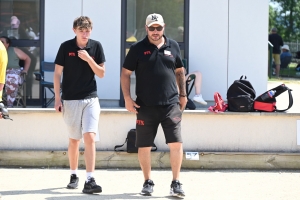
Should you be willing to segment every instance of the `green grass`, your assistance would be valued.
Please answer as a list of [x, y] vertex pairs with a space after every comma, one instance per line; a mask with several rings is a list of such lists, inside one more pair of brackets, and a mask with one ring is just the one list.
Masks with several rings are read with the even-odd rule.
[[299, 71], [297, 74], [297, 71], [295, 69], [297, 65], [297, 63], [292, 63], [290, 64], [289, 64], [288, 68], [282, 68], [280, 71], [280, 76], [285, 77], [289, 77], [298, 78], [300, 79]]

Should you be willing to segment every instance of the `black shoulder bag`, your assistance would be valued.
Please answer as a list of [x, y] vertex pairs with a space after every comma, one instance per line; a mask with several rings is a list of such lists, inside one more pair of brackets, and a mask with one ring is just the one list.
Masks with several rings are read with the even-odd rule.
[[[123, 150], [116, 150], [119, 148], [123, 147], [127, 141], [127, 153], [138, 153], [138, 149], [135, 145], [136, 137], [136, 129], [131, 129], [128, 133], [126, 138], [124, 144], [120, 145], [116, 145], [114, 148], [114, 151], [125, 151]], [[156, 145], [154, 144], [153, 143], [153, 147], [151, 151], [156, 151], [157, 149]]]

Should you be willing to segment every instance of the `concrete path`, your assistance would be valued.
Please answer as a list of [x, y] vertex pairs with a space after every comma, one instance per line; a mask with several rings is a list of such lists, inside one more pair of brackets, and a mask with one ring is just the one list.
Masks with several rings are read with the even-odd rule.
[[[138, 170], [115, 169], [111, 170], [96, 170], [95, 174], [96, 182], [102, 186], [103, 190], [101, 194], [88, 195], [81, 192], [83, 187], [85, 176], [84, 170], [79, 170], [79, 174], [80, 180], [78, 189], [70, 190], [65, 187], [69, 180], [69, 170], [65, 169], [12, 169], [0, 168], [0, 192], [2, 196], [1, 200], [38, 200], [43, 199], [52, 200], [95, 199], [99, 200], [104, 199], [112, 199], [116, 200], [127, 199], [179, 199], [174, 197], [169, 196], [169, 190], [171, 179], [171, 172], [168, 170], [153, 170], [152, 175], [155, 184], [153, 196], [147, 197], [139, 195], [143, 182], [142, 172]], [[280, 172], [268, 171], [212, 171], [182, 170], [180, 181], [183, 183], [183, 188], [186, 193], [186, 199], [195, 200], [203, 199], [204, 200], [288, 200], [295, 200], [300, 199], [299, 184], [300, 186], [300, 171], [284, 171]]]

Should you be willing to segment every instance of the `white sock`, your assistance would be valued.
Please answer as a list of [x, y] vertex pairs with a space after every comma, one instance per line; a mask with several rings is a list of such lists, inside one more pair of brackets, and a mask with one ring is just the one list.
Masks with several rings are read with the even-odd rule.
[[70, 170], [71, 175], [74, 174], [77, 176], [77, 169], [73, 170]]
[[93, 172], [86, 172], [86, 182], [88, 182], [90, 178], [94, 177], [93, 176]]

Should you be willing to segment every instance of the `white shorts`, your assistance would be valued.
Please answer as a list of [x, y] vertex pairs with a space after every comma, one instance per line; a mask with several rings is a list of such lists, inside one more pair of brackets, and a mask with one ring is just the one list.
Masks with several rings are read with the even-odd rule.
[[63, 117], [66, 124], [68, 128], [69, 134], [69, 138], [80, 140], [81, 139], [83, 134], [88, 132], [92, 132], [96, 134], [95, 141], [99, 141], [99, 133], [98, 128], [100, 113], [100, 106], [98, 97], [93, 98], [78, 100], [64, 100], [63, 103]]

